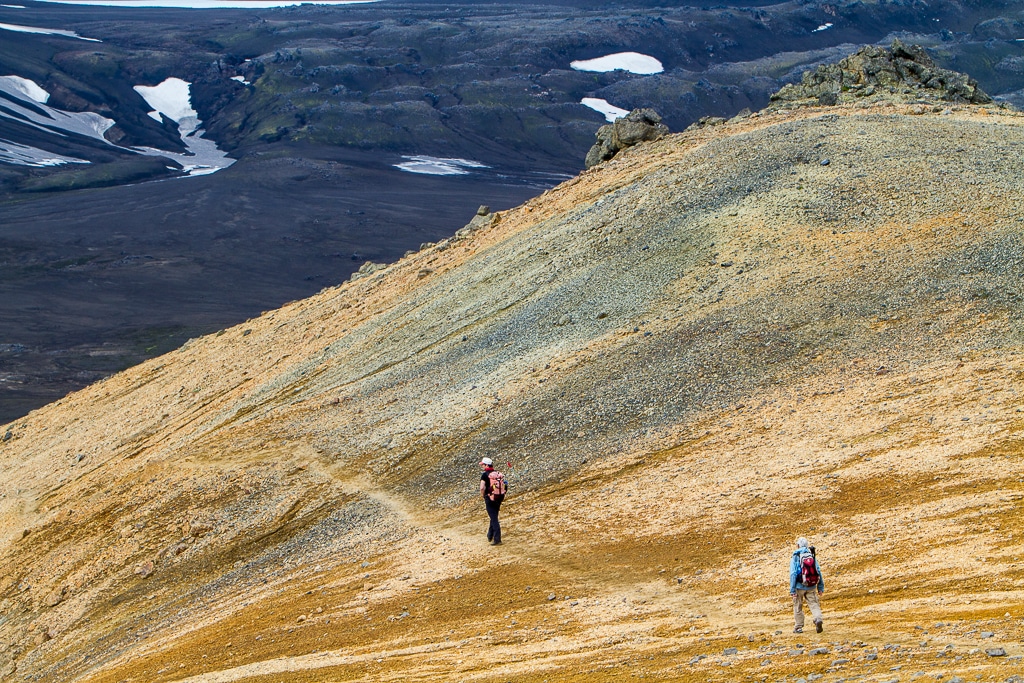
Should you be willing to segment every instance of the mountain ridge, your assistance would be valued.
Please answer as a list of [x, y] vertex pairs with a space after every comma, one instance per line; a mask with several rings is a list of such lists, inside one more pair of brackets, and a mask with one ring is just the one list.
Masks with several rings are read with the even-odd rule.
[[[1020, 113], [964, 104], [922, 113], [911, 104], [874, 103], [763, 112], [638, 145], [523, 204], [364, 277], [207, 337], [67, 397], [8, 426], [0, 450], [4, 624], [4, 674], [58, 680], [433, 680], [612, 680], [628, 672], [667, 680], [737, 680], [740, 676], [879, 673], [929, 657], [943, 675], [1002, 675], [1013, 667], [982, 647], [1020, 656], [1021, 528], [1021, 335], [1019, 145], [1024, 144]], [[802, 533], [817, 541], [828, 587], [825, 634], [791, 636], [784, 584], [788, 547]], [[485, 546], [483, 512], [475, 497], [476, 461], [485, 454], [505, 465], [512, 486], [501, 553]], [[887, 561], [892, 546], [903, 554], [897, 568]]]

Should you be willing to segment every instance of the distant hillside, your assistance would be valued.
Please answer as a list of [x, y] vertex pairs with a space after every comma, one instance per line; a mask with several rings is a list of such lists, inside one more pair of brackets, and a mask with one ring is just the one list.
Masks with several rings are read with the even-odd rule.
[[[631, 677], [681, 681], [906, 679], [920, 670], [933, 679], [1010, 680], [1021, 668], [1024, 529], [1017, 505], [1024, 492], [1021, 189], [1024, 116], [992, 106], [878, 102], [782, 108], [639, 145], [521, 205], [364, 277], [211, 335], [82, 390], [1, 429], [1, 672], [12, 681], [613, 681]], [[824, 634], [794, 635], [787, 586], [788, 555], [800, 534], [815, 542], [826, 580]], [[480, 456], [495, 458], [511, 482], [502, 548], [485, 545], [486, 517], [475, 492]]]

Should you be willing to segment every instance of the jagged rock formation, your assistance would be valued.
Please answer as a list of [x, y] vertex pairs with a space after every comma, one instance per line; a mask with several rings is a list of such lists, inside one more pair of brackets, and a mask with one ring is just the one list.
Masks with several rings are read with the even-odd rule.
[[895, 39], [890, 48], [867, 46], [836, 64], [821, 65], [816, 70], [804, 72], [800, 83], [786, 85], [771, 97], [773, 104], [790, 106], [795, 103], [828, 105], [870, 98], [904, 101], [921, 100], [981, 104], [990, 103], [991, 99], [978, 85], [976, 80], [965, 74], [938, 67], [921, 46], [907, 46]]
[[[0, 674], [8, 680], [65, 682], [407, 680], [616, 681], [625, 669], [653, 680], [716, 680], [773, 679], [819, 670], [830, 678], [891, 679], [893, 668], [935, 662], [934, 672], [1005, 680], [1024, 638], [1022, 398], [1024, 335], [1021, 228], [1024, 168], [1024, 115], [994, 108], [951, 104], [947, 115], [909, 116], [913, 105], [882, 104], [764, 112], [648, 142], [478, 226], [360, 278], [213, 335], [105, 380], [0, 429]], [[786, 590], [787, 551], [800, 533], [812, 537], [827, 581], [825, 634], [791, 635]], [[486, 520], [476, 490], [480, 456], [497, 459], [511, 480], [501, 552], [485, 544]]]
[[585, 159], [585, 166], [589, 168], [613, 158], [617, 153], [626, 148], [645, 141], [657, 140], [669, 133], [668, 127], [661, 123], [661, 118], [653, 109], [635, 109], [625, 116], [599, 128], [596, 134], [597, 140], [588, 152]]

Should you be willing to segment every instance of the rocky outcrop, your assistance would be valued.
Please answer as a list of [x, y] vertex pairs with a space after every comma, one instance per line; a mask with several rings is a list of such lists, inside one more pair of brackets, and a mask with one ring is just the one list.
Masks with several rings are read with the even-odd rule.
[[889, 48], [869, 46], [835, 64], [821, 65], [815, 70], [805, 72], [800, 83], [787, 85], [770, 97], [774, 104], [832, 105], [866, 98], [917, 101], [922, 99], [961, 103], [983, 104], [993, 101], [978, 85], [976, 80], [965, 74], [938, 67], [921, 46], [916, 45], [908, 46], [896, 39]]
[[661, 116], [651, 108], [635, 109], [625, 116], [599, 128], [596, 134], [597, 140], [586, 156], [585, 163], [587, 169], [614, 157], [622, 149], [644, 141], [656, 140], [669, 133], [668, 127], [661, 123]]

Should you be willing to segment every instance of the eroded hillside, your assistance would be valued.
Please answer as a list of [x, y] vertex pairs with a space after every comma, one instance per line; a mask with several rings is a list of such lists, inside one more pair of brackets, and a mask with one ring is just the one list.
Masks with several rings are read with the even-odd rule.
[[[618, 680], [628, 676], [691, 681], [795, 678], [905, 680], [917, 673], [1003, 680], [1021, 670], [1024, 527], [1016, 507], [1024, 489], [1021, 188], [1024, 117], [995, 108], [873, 104], [774, 111], [640, 145], [523, 205], [370, 275], [210, 336], [88, 388], [8, 426], [2, 445], [2, 671], [13, 680], [83, 681]], [[798, 534], [816, 543], [827, 583], [824, 634], [794, 635], [787, 583], [788, 555]], [[483, 539], [487, 521], [475, 492], [479, 457], [494, 457], [508, 473], [513, 491], [503, 510], [505, 545], [495, 550]]]

